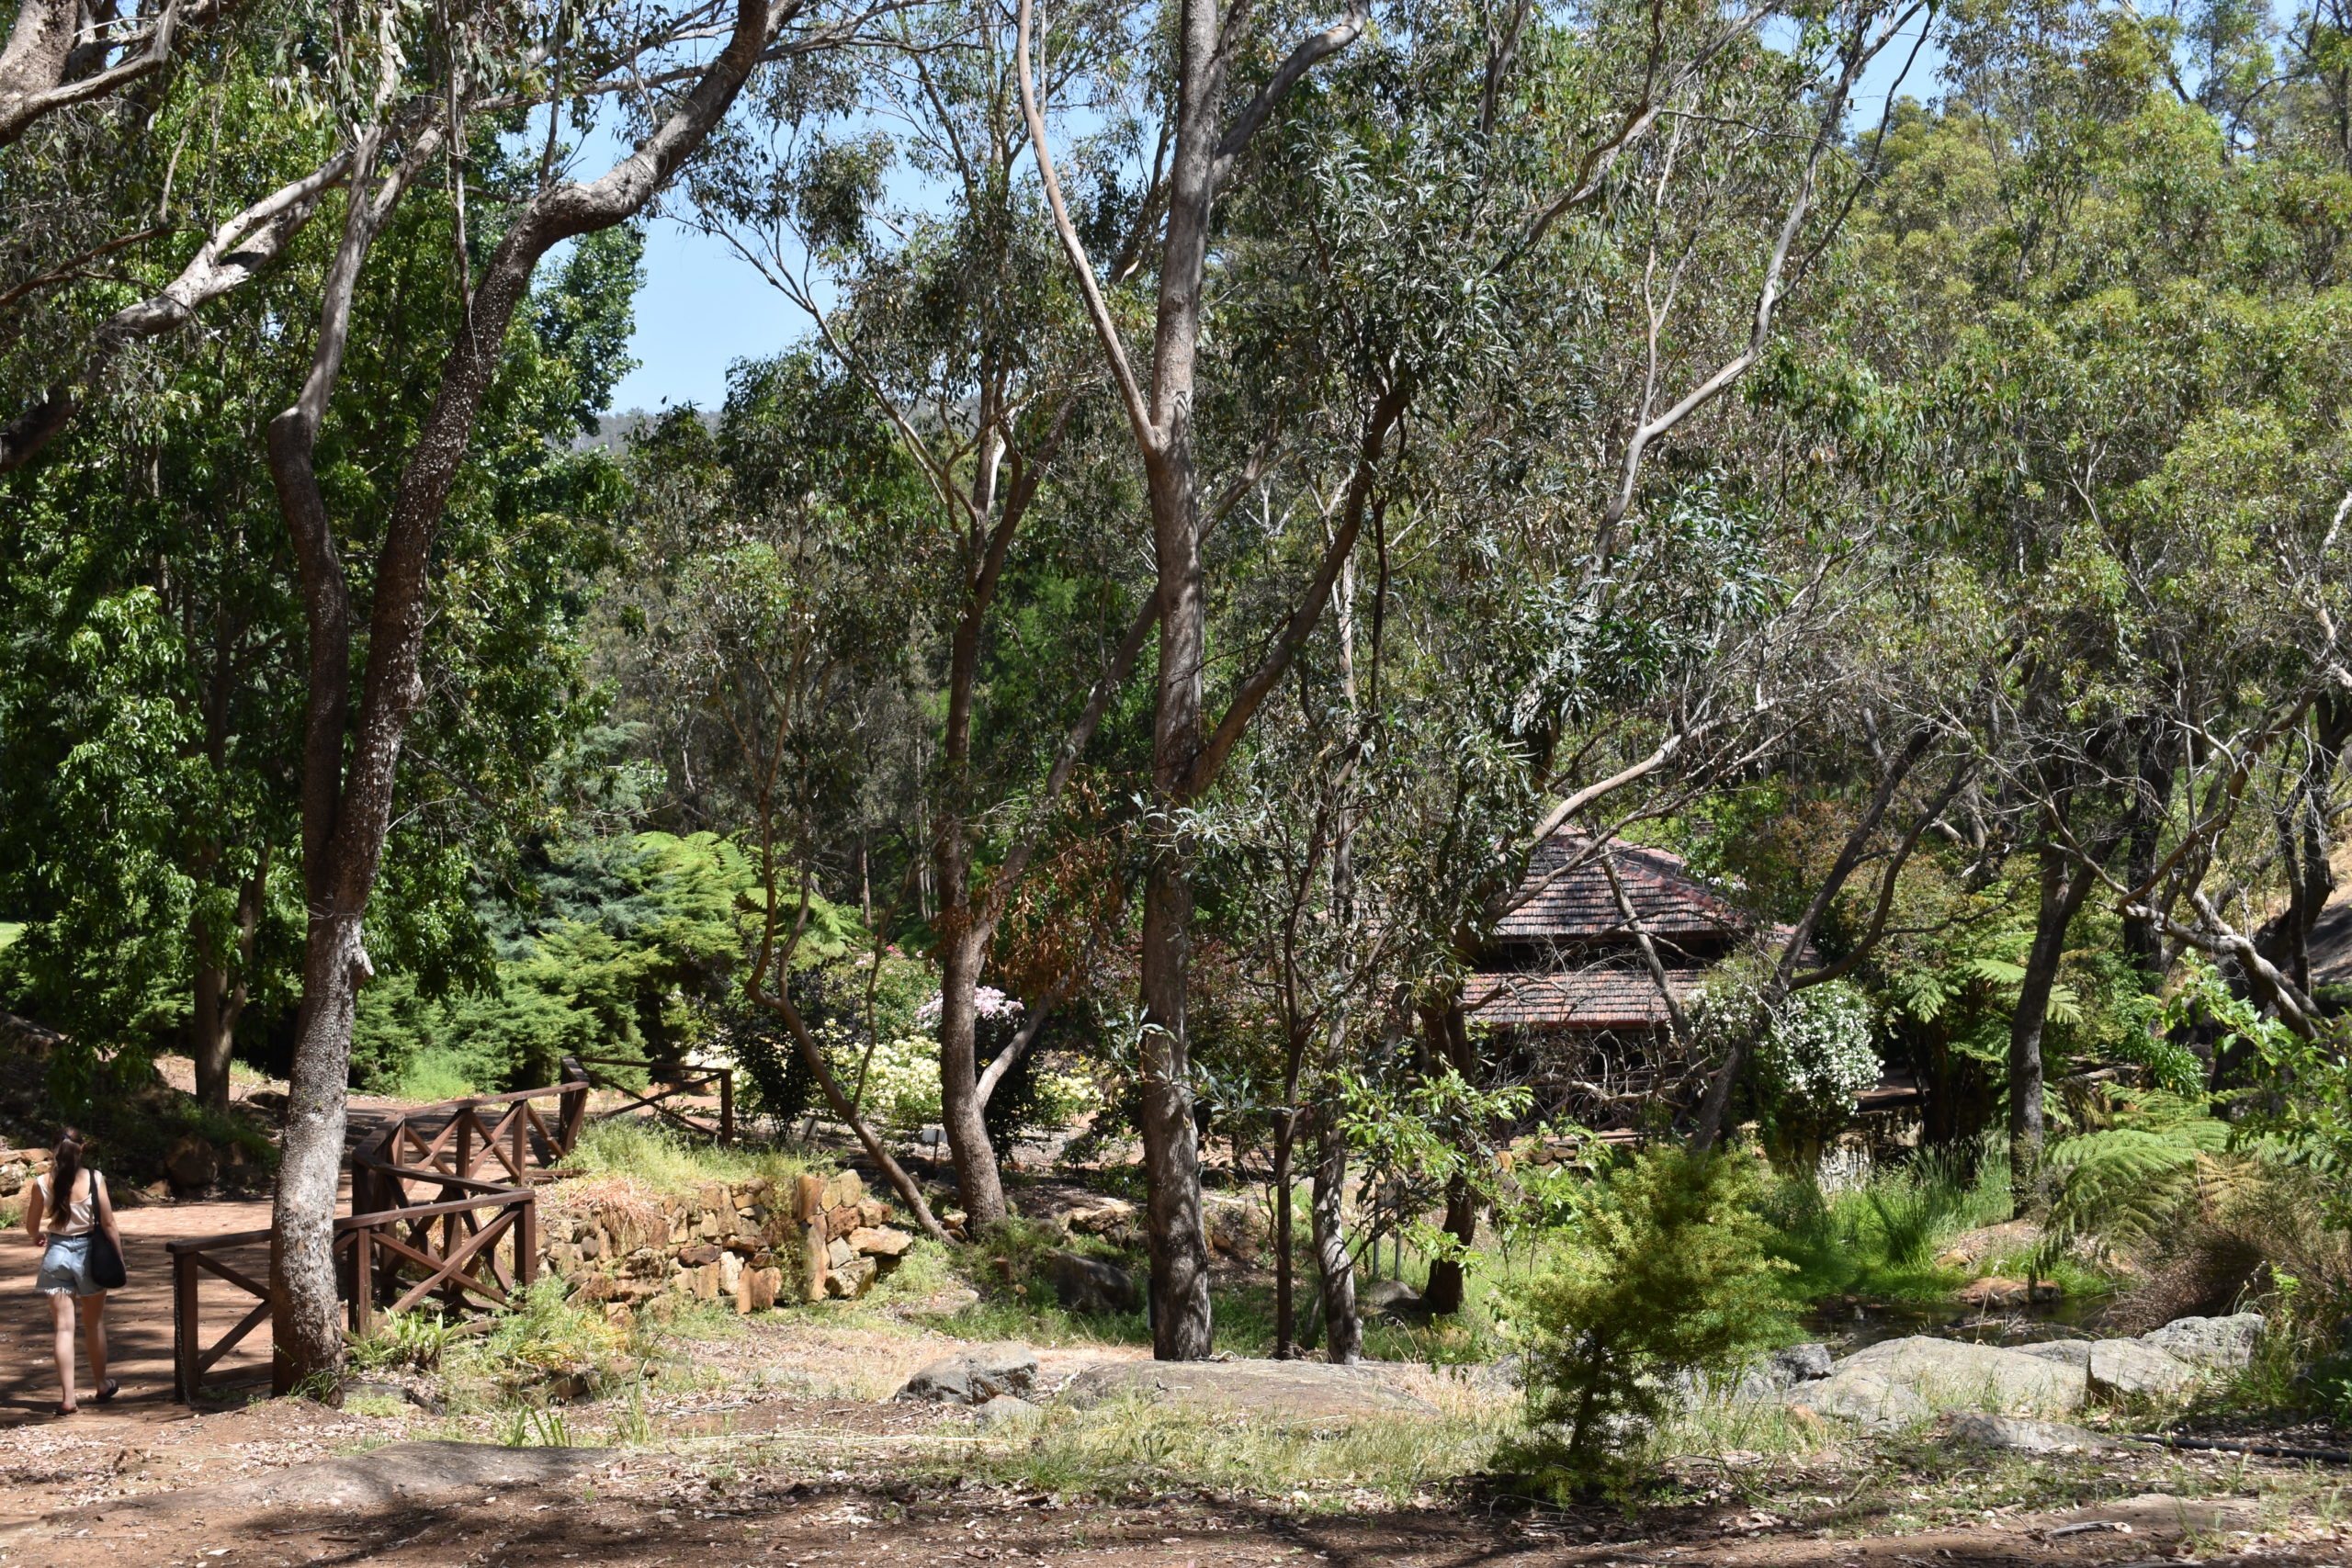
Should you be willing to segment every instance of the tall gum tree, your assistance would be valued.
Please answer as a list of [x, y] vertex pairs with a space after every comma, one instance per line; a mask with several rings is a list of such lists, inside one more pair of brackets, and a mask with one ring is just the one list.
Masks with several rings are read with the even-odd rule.
[[[314, 355], [298, 400], [271, 422], [267, 445], [271, 475], [296, 547], [310, 642], [304, 740], [302, 830], [308, 926], [283, 1156], [274, 1206], [272, 1277], [279, 1378], [296, 1382], [337, 1367], [343, 1356], [332, 1232], [356, 992], [372, 970], [362, 931], [380, 867], [403, 739], [424, 693], [419, 663], [431, 598], [433, 542], [515, 312], [539, 261], [556, 244], [618, 224], [641, 211], [713, 132], [787, 26], [802, 19], [800, 0], [739, 0], [721, 47], [705, 62], [688, 68], [638, 147], [598, 179], [580, 183], [553, 177], [551, 152], [537, 188], [517, 205], [476, 278], [460, 278], [461, 303], [434, 393], [365, 578], [368, 623], [357, 693], [353, 690], [356, 593], [312, 454], [348, 344], [354, 297], [374, 243], [404, 193], [417, 185], [461, 123], [467, 65], [458, 63], [440, 111], [420, 124], [373, 118], [355, 134], [343, 231], [324, 279]], [[398, 101], [397, 67], [389, 56], [374, 62], [376, 112]], [[806, 29], [790, 48], [828, 48], [841, 35], [821, 26]]]

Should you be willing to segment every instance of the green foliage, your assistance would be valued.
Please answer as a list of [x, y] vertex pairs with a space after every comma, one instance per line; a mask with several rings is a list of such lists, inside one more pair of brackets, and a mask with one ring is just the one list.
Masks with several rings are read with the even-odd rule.
[[379, 1314], [368, 1334], [354, 1338], [348, 1349], [353, 1365], [364, 1371], [411, 1370], [426, 1372], [437, 1370], [450, 1343], [457, 1336], [454, 1326], [437, 1312], [422, 1309]]
[[1928, 1301], [1944, 1298], [1960, 1280], [1932, 1261], [1947, 1241], [1966, 1231], [2006, 1220], [2010, 1211], [2007, 1164], [1998, 1146], [1981, 1145], [1921, 1151], [1901, 1166], [1877, 1168], [1861, 1184], [1825, 1195], [1811, 1171], [1783, 1177], [1764, 1195], [1758, 1211], [1771, 1229], [1765, 1249], [1789, 1268], [1781, 1283], [1792, 1301], [1804, 1305], [1847, 1294], [1886, 1300]]
[[[683, 838], [650, 831], [622, 840], [553, 846], [526, 874], [513, 900], [489, 906], [484, 922], [500, 956], [486, 986], [435, 996], [417, 974], [394, 971], [362, 990], [354, 1032], [354, 1077], [365, 1087], [407, 1086], [411, 1092], [460, 1083], [483, 1091], [552, 1083], [563, 1054], [675, 1062], [715, 1037], [748, 937], [740, 904], [756, 879], [741, 850], [708, 832]], [[820, 903], [812, 952], [842, 950], [849, 940], [841, 912]]]
[[1528, 1433], [1502, 1461], [1541, 1493], [1571, 1495], [1610, 1480], [1618, 1455], [1665, 1412], [1678, 1373], [1729, 1371], [1760, 1349], [1795, 1337], [1778, 1280], [1784, 1268], [1767, 1254], [1768, 1228], [1752, 1210], [1758, 1182], [1752, 1167], [1735, 1155], [1692, 1156], [1674, 1149], [1638, 1155], [1593, 1188], [1575, 1224], [1559, 1236], [1560, 1260], [1521, 1291], [1519, 1321], [1527, 1339]]

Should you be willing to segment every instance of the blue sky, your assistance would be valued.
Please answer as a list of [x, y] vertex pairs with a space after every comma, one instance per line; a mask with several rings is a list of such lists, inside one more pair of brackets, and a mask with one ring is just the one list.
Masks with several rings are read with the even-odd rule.
[[[724, 400], [727, 370], [738, 359], [771, 355], [807, 335], [806, 320], [751, 266], [723, 243], [669, 220], [658, 220], [649, 228], [645, 263], [647, 280], [636, 301], [636, 326], [629, 351], [639, 366], [616, 386], [612, 406], [616, 412], [689, 403], [714, 409]], [[1857, 124], [1875, 123], [1908, 45], [1905, 40], [1883, 54], [1865, 79], [1853, 107]], [[1932, 49], [1924, 51], [1903, 91], [1923, 98], [1932, 93], [1940, 54]]]

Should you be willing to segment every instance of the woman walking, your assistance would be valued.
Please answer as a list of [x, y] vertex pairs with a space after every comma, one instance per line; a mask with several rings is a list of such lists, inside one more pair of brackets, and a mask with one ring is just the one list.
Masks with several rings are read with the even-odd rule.
[[25, 1232], [38, 1243], [47, 1238], [35, 1288], [50, 1296], [62, 1395], [55, 1412], [62, 1416], [76, 1413], [74, 1333], [77, 1312], [83, 1325], [96, 1399], [103, 1404], [116, 1397], [120, 1386], [107, 1376], [107, 1342], [104, 1323], [105, 1292], [92, 1273], [93, 1235], [102, 1232], [119, 1258], [121, 1239], [103, 1179], [84, 1163], [84, 1145], [78, 1133], [67, 1128], [55, 1150], [50, 1172], [31, 1184], [24, 1216]]

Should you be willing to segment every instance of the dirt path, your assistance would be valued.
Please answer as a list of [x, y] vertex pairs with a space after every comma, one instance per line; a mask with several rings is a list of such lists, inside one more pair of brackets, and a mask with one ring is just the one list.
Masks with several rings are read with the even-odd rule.
[[[579, 1473], [542, 1483], [420, 1485], [411, 1496], [363, 1504], [364, 1477], [351, 1461], [317, 1468], [360, 1476], [338, 1486], [306, 1481], [301, 1471], [160, 1499], [118, 1500], [0, 1532], [0, 1566], [109, 1568], [116, 1563], [268, 1564], [330, 1562], [455, 1568], [461, 1564], [577, 1563], [588, 1568], [856, 1568], [989, 1563], [1051, 1568], [2107, 1568], [2239, 1564], [2341, 1564], [2346, 1548], [2340, 1531], [2311, 1520], [2259, 1533], [2245, 1504], [2215, 1507], [2152, 1495], [2045, 1516], [2011, 1516], [1980, 1525], [1888, 1536], [1837, 1537], [1776, 1523], [1763, 1528], [1657, 1529], [1661, 1521], [1596, 1508], [1583, 1517], [1442, 1503], [1389, 1512], [1311, 1516], [1175, 1493], [1125, 1506], [950, 1485], [865, 1487], [763, 1471], [684, 1471], [664, 1455], [579, 1454]], [[430, 1458], [387, 1454], [384, 1472], [413, 1471]]]
[[[130, 1284], [108, 1296], [107, 1317], [112, 1375], [123, 1384], [123, 1394], [107, 1412], [148, 1420], [172, 1418], [186, 1413], [171, 1403], [173, 1334], [170, 1261], [164, 1248], [167, 1241], [267, 1227], [269, 1201], [253, 1201], [158, 1204], [119, 1211]], [[17, 1228], [0, 1237], [0, 1427], [49, 1418], [58, 1397], [49, 1304], [33, 1288], [41, 1252]], [[266, 1325], [253, 1332], [215, 1371], [223, 1382], [267, 1379], [269, 1335]], [[234, 1322], [232, 1303], [243, 1296], [226, 1282], [212, 1279], [202, 1288], [207, 1324]], [[249, 1271], [266, 1276], [267, 1250], [265, 1245], [250, 1249], [236, 1260]], [[77, 1383], [86, 1395], [89, 1371], [85, 1360], [77, 1372]]]

